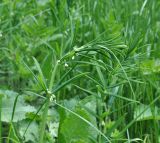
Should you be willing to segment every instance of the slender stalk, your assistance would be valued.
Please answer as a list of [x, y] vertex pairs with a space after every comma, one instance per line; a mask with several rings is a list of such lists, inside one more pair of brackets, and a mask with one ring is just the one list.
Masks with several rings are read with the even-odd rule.
[[1, 115], [2, 109], [1, 111], [2, 105], [2, 95], [0, 95], [0, 143], [2, 143], [2, 126]]
[[51, 91], [53, 87], [54, 83], [54, 81], [57, 69], [58, 65], [58, 62], [56, 62], [55, 66], [52, 73], [49, 87], [49, 91]]
[[47, 119], [49, 104], [50, 104], [50, 100], [49, 95], [46, 100], [45, 106], [42, 116], [42, 122], [40, 128], [40, 136], [39, 143], [44, 143], [44, 142], [45, 128]]
[[49, 87], [49, 91], [47, 91], [47, 97], [43, 113], [42, 118], [42, 123], [40, 129], [40, 138], [39, 143], [44, 143], [45, 128], [47, 119], [48, 112], [50, 101], [50, 97], [52, 96], [50, 92], [52, 90], [54, 83], [54, 81], [57, 69], [58, 64], [57, 62], [53, 70], [50, 83]]
[[[9, 130], [8, 138], [7, 143], [10, 143], [10, 137], [13, 129], [14, 132], [13, 120], [16, 108], [16, 106], [18, 99], [19, 95], [17, 95], [14, 102], [12, 114], [11, 119]], [[20, 139], [16, 136], [17, 139], [19, 140]], [[16, 135], [16, 133], [14, 134]]]

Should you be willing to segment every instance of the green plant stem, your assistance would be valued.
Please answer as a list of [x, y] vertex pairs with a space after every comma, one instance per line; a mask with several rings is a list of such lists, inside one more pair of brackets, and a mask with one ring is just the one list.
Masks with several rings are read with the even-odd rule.
[[49, 93], [51, 90], [52, 90], [54, 83], [54, 81], [58, 65], [58, 64], [57, 62], [54, 68], [51, 76], [51, 80], [49, 86], [49, 92], [48, 91], [47, 92], [47, 97], [43, 113], [42, 117], [42, 121], [40, 129], [40, 138], [39, 143], [44, 143], [45, 128], [46, 123], [47, 119], [48, 111], [50, 102], [50, 98], [51, 94]]
[[[8, 138], [7, 143], [10, 143], [10, 137], [13, 129], [14, 132], [13, 120], [15, 112], [16, 106], [18, 99], [19, 95], [17, 95], [14, 102], [13, 110], [10, 124]], [[16, 137], [16, 132], [15, 134], [16, 138], [19, 140], [17, 136]]]
[[0, 143], [2, 143], [2, 125], [1, 118], [1, 114], [2, 110], [1, 112], [2, 102], [2, 95], [0, 95]]
[[56, 73], [58, 65], [58, 62], [56, 63], [51, 76], [51, 80], [49, 86], [49, 91], [51, 91], [53, 87]]
[[45, 106], [42, 117], [42, 121], [40, 129], [40, 138], [39, 143], [44, 143], [44, 137], [45, 131], [45, 127], [47, 119], [49, 105], [50, 103], [50, 99], [48, 95], [47, 94], [47, 98], [46, 101]]

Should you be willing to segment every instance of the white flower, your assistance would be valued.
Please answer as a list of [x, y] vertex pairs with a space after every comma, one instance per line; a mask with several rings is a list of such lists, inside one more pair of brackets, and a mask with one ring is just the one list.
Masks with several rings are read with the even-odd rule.
[[60, 60], [57, 60], [58, 65], [60, 62]]
[[72, 59], [73, 60], [76, 58], [73, 56]]
[[103, 120], [101, 124], [103, 125], [101, 126], [105, 126], [105, 122]]
[[69, 66], [66, 62], [65, 65], [65, 67], [68, 67]]
[[52, 96], [50, 98], [50, 102], [52, 102], [54, 100]]
[[53, 93], [48, 89], [47, 88], [47, 93], [50, 95]]
[[50, 102], [54, 102], [52, 101], [56, 102], [56, 98], [54, 94], [52, 94], [52, 96], [50, 98]]
[[0, 37], [2, 37], [3, 36], [1, 32], [0, 33]]

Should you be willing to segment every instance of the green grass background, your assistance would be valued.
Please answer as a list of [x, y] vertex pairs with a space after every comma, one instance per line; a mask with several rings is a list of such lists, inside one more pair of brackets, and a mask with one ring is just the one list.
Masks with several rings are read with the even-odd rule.
[[107, 142], [116, 143], [131, 142], [160, 143], [160, 109], [159, 105], [160, 101], [160, 28], [160, 0], [26, 0], [0, 0], [0, 108], [0, 143], [55, 143], [103, 143]]

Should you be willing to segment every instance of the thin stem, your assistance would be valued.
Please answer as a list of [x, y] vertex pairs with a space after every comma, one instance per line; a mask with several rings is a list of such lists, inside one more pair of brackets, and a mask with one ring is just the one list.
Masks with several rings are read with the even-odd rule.
[[42, 121], [40, 129], [40, 138], [39, 143], [44, 143], [44, 141], [45, 129], [47, 118], [48, 112], [50, 101], [50, 99], [48, 95], [47, 94], [47, 99], [45, 105], [45, 106], [42, 117]]
[[2, 95], [0, 95], [0, 143], [2, 143], [2, 128], [1, 115], [2, 109], [1, 111], [2, 105]]

